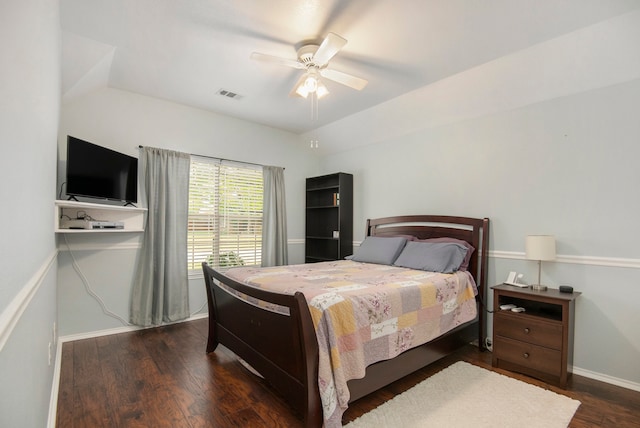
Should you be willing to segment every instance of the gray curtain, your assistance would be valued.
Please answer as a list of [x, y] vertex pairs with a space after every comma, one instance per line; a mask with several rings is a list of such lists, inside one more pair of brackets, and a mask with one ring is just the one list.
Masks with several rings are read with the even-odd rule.
[[131, 295], [130, 320], [134, 325], [148, 326], [181, 320], [189, 317], [187, 260], [187, 228], [190, 155], [156, 148], [144, 147], [140, 151], [139, 172], [142, 204], [148, 208], [147, 219], [141, 252], [137, 266]]
[[263, 166], [263, 173], [264, 196], [263, 201], [262, 244], [261, 258], [262, 266], [275, 266], [286, 265], [288, 261], [287, 233], [285, 197], [284, 168], [269, 166]]

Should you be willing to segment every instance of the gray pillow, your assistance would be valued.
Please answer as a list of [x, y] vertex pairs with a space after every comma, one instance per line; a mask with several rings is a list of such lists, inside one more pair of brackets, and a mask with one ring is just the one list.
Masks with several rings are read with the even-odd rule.
[[350, 259], [354, 261], [379, 264], [390, 265], [394, 262], [406, 244], [407, 239], [403, 237], [383, 237], [367, 236]]
[[449, 273], [456, 272], [460, 267], [467, 253], [467, 248], [461, 244], [453, 243], [444, 243], [422, 242], [412, 241], [414, 242], [408, 242], [394, 263], [394, 266], [404, 267], [434, 272]]
[[415, 241], [422, 242], [436, 242], [459, 243], [467, 248], [467, 252], [463, 261], [459, 268], [459, 270], [467, 271], [471, 260], [472, 254], [475, 250], [473, 246], [466, 241], [454, 238], [446, 237], [441, 237], [439, 238], [415, 239]]

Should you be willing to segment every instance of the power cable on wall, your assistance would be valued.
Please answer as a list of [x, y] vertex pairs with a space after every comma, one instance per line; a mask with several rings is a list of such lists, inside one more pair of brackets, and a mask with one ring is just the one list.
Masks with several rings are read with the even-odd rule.
[[[88, 294], [98, 302], [104, 314], [118, 320], [125, 326], [131, 326], [133, 325], [108, 308], [104, 302], [100, 297], [91, 287], [88, 280], [82, 271], [68, 242], [66, 234], [63, 234], [66, 246], [72, 260], [72, 266], [81, 279]], [[207, 301], [205, 301], [201, 307], [193, 313], [190, 314], [190, 318], [200, 313], [207, 305]]]
[[85, 288], [88, 294], [94, 298], [99, 304], [104, 314], [120, 321], [123, 325], [127, 326], [131, 326], [132, 324], [112, 311], [108, 309], [104, 302], [97, 293], [94, 292], [90, 285], [88, 280], [83, 273], [74, 255], [68, 242], [66, 234], [63, 234], [65, 243], [72, 260], [72, 264], [76, 272], [79, 276], [82, 281]]

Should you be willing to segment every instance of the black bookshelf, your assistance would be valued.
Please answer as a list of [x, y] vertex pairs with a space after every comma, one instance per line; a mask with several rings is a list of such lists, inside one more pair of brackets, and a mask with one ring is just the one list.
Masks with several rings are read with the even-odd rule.
[[341, 259], [353, 253], [353, 175], [345, 173], [335, 173], [335, 174], [306, 178], [306, 210], [305, 233], [305, 262], [308, 263]]

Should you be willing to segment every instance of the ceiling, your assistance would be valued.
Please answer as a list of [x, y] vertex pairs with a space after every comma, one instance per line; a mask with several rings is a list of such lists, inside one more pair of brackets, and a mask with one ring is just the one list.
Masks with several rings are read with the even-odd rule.
[[[628, 12], [640, 6], [637, 0], [245, 0], [61, 0], [63, 101], [67, 102], [92, 90], [107, 87], [129, 91], [247, 120], [297, 133], [304, 133], [446, 78], [529, 47]], [[319, 101], [318, 117], [312, 121], [311, 101], [288, 95], [302, 71], [249, 59], [252, 51], [296, 60], [295, 45], [305, 40], [324, 38], [329, 31], [348, 39], [348, 44], [330, 61], [331, 68], [367, 79], [369, 83], [361, 92], [324, 80], [331, 94]], [[217, 94], [222, 89], [240, 95], [234, 99]]]

